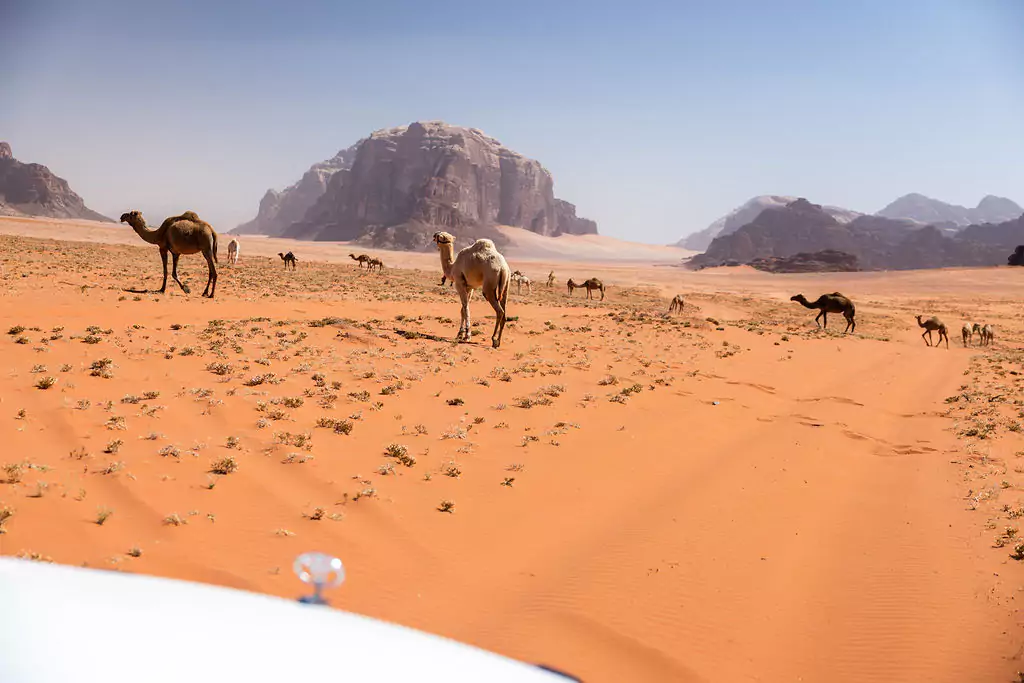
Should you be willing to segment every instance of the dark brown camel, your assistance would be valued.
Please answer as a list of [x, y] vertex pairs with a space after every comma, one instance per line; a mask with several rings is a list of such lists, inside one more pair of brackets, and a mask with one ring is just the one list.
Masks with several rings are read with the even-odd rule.
[[281, 253], [277, 254], [283, 259], [285, 270], [290, 264], [294, 270], [297, 266], [296, 265], [297, 259], [291, 251], [286, 253]]
[[168, 272], [167, 265], [167, 256], [169, 252], [172, 257], [172, 277], [186, 295], [190, 293], [189, 287], [181, 282], [177, 274], [178, 256], [202, 253], [208, 264], [208, 281], [202, 296], [213, 298], [217, 279], [215, 262], [219, 262], [217, 251], [217, 235], [212, 226], [199, 218], [193, 211], [187, 211], [180, 215], [169, 217], [155, 230], [148, 227], [140, 211], [134, 210], [121, 215], [120, 221], [129, 224], [145, 242], [158, 245], [163, 265], [163, 281], [159, 293], [165, 293]]
[[[815, 321], [819, 327], [827, 328], [827, 313], [841, 313], [847, 321], [847, 327], [843, 334], [855, 331], [855, 305], [846, 297], [837, 291], [830, 294], [823, 294], [815, 302], [810, 302], [801, 294], [793, 295], [790, 300], [795, 301], [810, 309], [820, 309], [820, 313], [816, 316]], [[824, 318], [824, 326], [818, 321]]]
[[586, 280], [582, 283], [577, 283], [571, 278], [567, 281], [568, 295], [571, 296], [574, 288], [585, 288], [587, 292], [587, 298], [592, 300], [592, 290], [599, 290], [601, 293], [601, 301], [603, 301], [605, 293], [605, 289], [603, 283], [597, 278], [591, 278]]
[[918, 325], [926, 330], [922, 334], [922, 336], [928, 346], [932, 346], [932, 331], [938, 331], [939, 336], [938, 343], [934, 345], [937, 347], [941, 344], [943, 338], [946, 338], [946, 348], [949, 349], [949, 343], [947, 327], [941, 320], [934, 316], [924, 320], [922, 315], [916, 315]]

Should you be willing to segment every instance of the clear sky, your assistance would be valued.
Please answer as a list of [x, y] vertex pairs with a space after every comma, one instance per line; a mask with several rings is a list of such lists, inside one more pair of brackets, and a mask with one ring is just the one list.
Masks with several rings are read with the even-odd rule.
[[284, 188], [309, 167], [376, 129], [432, 118], [479, 128], [552, 170], [556, 195], [577, 204], [580, 214], [597, 220], [602, 234], [664, 244], [705, 226], [755, 194], [790, 194], [870, 213], [912, 191], [972, 207], [987, 192], [1024, 202], [1024, 1], [966, 0], [615, 2], [560, 0], [370, 0], [358, 2], [0, 0], [0, 133], [21, 160], [43, 163], [67, 180], [91, 207], [113, 217], [133, 207], [159, 218], [191, 207], [223, 231], [253, 216], [266, 188]]

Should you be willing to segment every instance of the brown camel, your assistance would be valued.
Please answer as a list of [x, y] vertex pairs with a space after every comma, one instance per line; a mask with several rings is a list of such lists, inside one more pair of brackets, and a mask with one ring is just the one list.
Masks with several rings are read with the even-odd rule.
[[793, 295], [790, 300], [801, 303], [804, 307], [812, 309], [820, 309], [820, 313], [816, 316], [815, 321], [820, 328], [823, 324], [818, 320], [824, 318], [824, 328], [827, 329], [827, 313], [842, 313], [847, 321], [847, 327], [843, 334], [855, 331], [855, 305], [846, 297], [837, 291], [830, 294], [823, 294], [815, 302], [810, 302], [801, 294]]
[[937, 347], [941, 344], [943, 338], [946, 338], [946, 348], [949, 349], [949, 343], [947, 327], [941, 320], [934, 316], [924, 320], [922, 315], [916, 315], [918, 325], [926, 330], [922, 336], [928, 346], [932, 346], [932, 331], [938, 331], [939, 337], [938, 343], [934, 345]]
[[669, 314], [676, 312], [682, 312], [685, 304], [682, 295], [676, 295], [672, 300], [670, 304], [669, 310]]
[[371, 272], [375, 268], [380, 272], [382, 272], [384, 268], [383, 262], [379, 259], [374, 257], [369, 259], [367, 263], [368, 264], [368, 268]]
[[163, 281], [159, 293], [165, 293], [167, 281], [167, 256], [169, 252], [172, 257], [172, 277], [186, 295], [190, 293], [189, 287], [181, 282], [177, 274], [178, 259], [182, 255], [202, 253], [208, 264], [208, 281], [202, 296], [213, 298], [217, 279], [215, 262], [219, 262], [218, 255], [217, 234], [213, 228], [191, 211], [187, 211], [180, 215], [169, 217], [155, 230], [147, 226], [141, 212], [133, 210], [121, 215], [120, 221], [129, 224], [144, 241], [158, 246], [163, 264]]
[[279, 257], [283, 260], [285, 269], [287, 269], [290, 263], [293, 270], [297, 268], [297, 259], [291, 251], [285, 253], [278, 253]]
[[553, 271], [550, 271], [547, 280], [546, 286], [549, 288], [553, 287], [555, 282], [555, 275]]
[[366, 254], [361, 254], [357, 256], [351, 253], [349, 255], [353, 260], [357, 261], [360, 269], [362, 269], [365, 263], [370, 262], [370, 257]]
[[[963, 323], [962, 328], [962, 336], [963, 344], [965, 348], [969, 346], [971, 342], [973, 335], [973, 329], [971, 323]], [[976, 323], [974, 326], [977, 327]]]
[[591, 278], [578, 285], [571, 277], [567, 282], [567, 286], [569, 295], [570, 297], [575, 288], [585, 288], [587, 292], [587, 298], [592, 300], [592, 291], [596, 289], [601, 291], [601, 301], [603, 301], [605, 292], [603, 283], [597, 278]]
[[473, 289], [480, 289], [484, 297], [494, 310], [496, 319], [492, 340], [492, 348], [499, 348], [507, 315], [507, 302], [511, 277], [507, 262], [490, 239], [479, 239], [473, 244], [461, 250], [455, 256], [454, 249], [455, 237], [447, 232], [438, 232], [432, 235], [440, 254], [442, 268], [446, 278], [452, 280], [461, 300], [461, 322], [456, 341], [468, 341], [470, 337], [469, 297]]

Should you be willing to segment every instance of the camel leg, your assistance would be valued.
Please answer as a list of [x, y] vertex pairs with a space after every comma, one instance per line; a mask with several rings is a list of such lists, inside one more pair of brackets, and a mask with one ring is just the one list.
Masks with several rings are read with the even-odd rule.
[[816, 316], [815, 321], [818, 327], [821, 328], [821, 325], [820, 320], [824, 314], [824, 311], [822, 311]]
[[161, 293], [165, 293], [166, 286], [167, 282], [168, 270], [167, 258], [168, 252], [166, 248], [161, 247], [160, 252], [161, 257], [163, 266], [163, 282], [161, 287], [159, 291]]
[[470, 291], [467, 291], [467, 286], [460, 280], [455, 287], [460, 297], [461, 303], [461, 315], [460, 326], [456, 341], [468, 341], [470, 337], [470, 324], [469, 299]]
[[926, 331], [922, 333], [922, 338], [926, 341], [926, 345], [931, 346], [930, 339], [931, 330], [927, 330]]
[[505, 309], [498, 297], [498, 293], [494, 291], [483, 290], [485, 299], [492, 307], [495, 312], [496, 319], [494, 328], [492, 334], [492, 348], [499, 348], [500, 344], [501, 336], [506, 318]]
[[177, 270], [179, 254], [175, 253], [172, 253], [172, 264], [173, 262], [172, 276], [175, 282], [178, 283], [182, 290], [186, 294], [190, 294], [190, 288], [186, 285], [182, 283], [178, 277]]
[[[213, 258], [212, 251], [203, 252], [208, 264], [208, 279], [207, 288], [209, 291], [208, 298], [214, 298], [215, 289], [217, 280], [217, 273]], [[204, 296], [207, 296], [205, 289], [204, 291]]]
[[605, 291], [603, 287], [600, 289], [601, 295], [601, 299], [599, 300], [603, 301], [605, 295]]
[[945, 337], [946, 341], [946, 347], [948, 351], [949, 345], [948, 333], [943, 335]]

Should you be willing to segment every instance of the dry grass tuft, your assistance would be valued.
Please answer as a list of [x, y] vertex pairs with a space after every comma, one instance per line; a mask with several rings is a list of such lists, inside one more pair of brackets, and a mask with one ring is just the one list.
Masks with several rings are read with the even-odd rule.
[[212, 465], [210, 471], [211, 473], [221, 475], [227, 475], [237, 471], [239, 466], [237, 460], [232, 456], [228, 456], [215, 461]]

